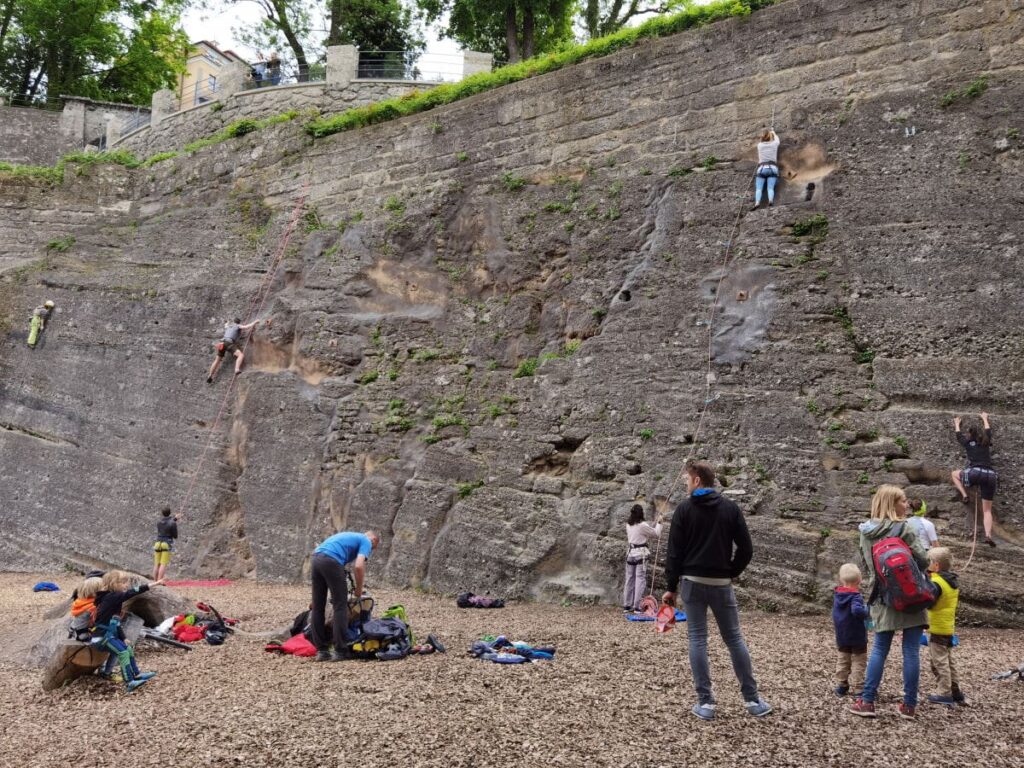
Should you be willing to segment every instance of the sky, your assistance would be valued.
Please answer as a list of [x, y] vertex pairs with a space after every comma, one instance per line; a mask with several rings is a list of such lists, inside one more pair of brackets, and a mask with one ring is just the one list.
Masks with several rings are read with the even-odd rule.
[[[183, 17], [184, 28], [192, 41], [206, 40], [215, 41], [222, 50], [227, 49], [232, 50], [246, 60], [253, 61], [257, 60], [256, 51], [240, 43], [234, 33], [233, 28], [254, 23], [261, 18], [261, 10], [255, 2], [242, 2], [225, 9], [210, 9], [190, 8]], [[425, 52], [433, 54], [456, 54], [460, 49], [460, 45], [449, 39], [440, 40], [439, 27], [426, 29], [427, 48]]]

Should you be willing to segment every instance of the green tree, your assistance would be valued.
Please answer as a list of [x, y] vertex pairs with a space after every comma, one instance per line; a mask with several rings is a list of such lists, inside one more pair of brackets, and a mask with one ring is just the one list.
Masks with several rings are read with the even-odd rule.
[[694, 0], [624, 0], [585, 0], [582, 9], [583, 22], [588, 36], [592, 39], [610, 34], [619, 30], [636, 17], [651, 14], [663, 14], [682, 10], [693, 5]]
[[512, 63], [555, 49], [572, 39], [572, 25], [576, 4], [573, 0], [417, 0], [431, 22], [438, 20], [447, 12], [449, 16], [445, 34], [468, 48], [492, 53], [497, 60]]
[[34, 101], [44, 96], [77, 95], [147, 104], [156, 89], [173, 85], [177, 73], [183, 69], [188, 40], [179, 26], [183, 0], [0, 0], [0, 87], [22, 101]]

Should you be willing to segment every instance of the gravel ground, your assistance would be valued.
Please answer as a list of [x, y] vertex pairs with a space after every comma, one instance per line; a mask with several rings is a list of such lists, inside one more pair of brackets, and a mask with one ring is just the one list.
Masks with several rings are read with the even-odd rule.
[[[50, 694], [40, 691], [39, 671], [20, 667], [10, 659], [47, 609], [63, 599], [62, 595], [30, 592], [31, 584], [48, 577], [70, 591], [72, 578], [0, 573], [1, 660], [0, 753], [4, 765], [47, 768], [84, 761], [93, 766], [445, 766], [678, 766], [957, 765], [1024, 766], [1019, 724], [1024, 721], [1024, 684], [990, 681], [990, 673], [1024, 661], [1020, 631], [963, 629], [957, 661], [972, 706], [953, 710], [924, 704], [915, 723], [898, 720], [899, 666], [889, 662], [877, 721], [855, 719], [831, 693], [832, 645], [829, 618], [796, 618], [744, 610], [743, 625], [763, 694], [777, 711], [762, 720], [746, 715], [721, 641], [713, 637], [712, 668], [719, 704], [718, 720], [704, 724], [688, 714], [693, 700], [683, 626], [659, 637], [650, 624], [628, 624], [615, 609], [525, 604], [494, 611], [457, 610], [452, 599], [397, 591], [378, 591], [379, 604], [404, 603], [416, 631], [437, 633], [450, 652], [398, 661], [325, 664], [263, 652], [261, 639], [236, 635], [220, 648], [198, 644], [192, 652], [141, 649], [141, 668], [160, 672], [154, 681], [132, 695], [100, 679], [87, 679]], [[178, 590], [190, 598], [207, 600], [251, 633], [285, 626], [309, 599], [304, 586], [239, 585]], [[516, 666], [494, 665], [464, 656], [465, 648], [479, 635], [498, 633], [559, 648], [556, 662]], [[930, 672], [923, 672], [923, 694], [932, 691]]]

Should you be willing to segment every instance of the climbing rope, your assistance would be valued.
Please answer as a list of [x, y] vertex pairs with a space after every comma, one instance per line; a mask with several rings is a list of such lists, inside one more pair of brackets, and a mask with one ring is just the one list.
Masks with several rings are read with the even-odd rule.
[[[282, 260], [291, 236], [297, 224], [308, 193], [309, 185], [308, 179], [297, 201], [276, 252], [256, 292], [250, 301], [246, 318], [246, 322], [259, 317], [270, 294], [270, 288]], [[179, 508], [183, 519], [207, 455], [217, 434], [217, 428], [224, 414], [230, 397], [233, 391], [237, 377], [233, 374], [221, 400], [217, 414], [209, 430], [209, 435], [187, 489]], [[254, 328], [246, 335], [241, 351], [244, 356], [252, 335]]]
[[966, 571], [972, 562], [976, 551], [977, 539], [978, 517], [979, 519], [980, 494], [975, 491], [974, 494], [974, 513], [975, 511], [974, 518], [972, 544], [970, 555], [962, 570], [962, 571]]
[[[693, 457], [699, 444], [698, 440], [710, 405], [718, 399], [718, 393], [712, 393], [714, 379], [713, 360], [714, 322], [716, 317], [721, 289], [727, 275], [727, 269], [732, 258], [733, 247], [739, 228], [744, 208], [748, 201], [749, 192], [757, 172], [750, 177], [739, 197], [740, 201], [728, 240], [724, 242], [725, 249], [721, 266], [721, 274], [716, 286], [707, 322], [708, 344], [703, 403], [696, 427], [691, 437], [691, 447], [665, 498], [669, 502], [686, 470], [686, 466]], [[660, 551], [663, 536], [659, 536], [653, 563], [648, 596], [653, 594]]]

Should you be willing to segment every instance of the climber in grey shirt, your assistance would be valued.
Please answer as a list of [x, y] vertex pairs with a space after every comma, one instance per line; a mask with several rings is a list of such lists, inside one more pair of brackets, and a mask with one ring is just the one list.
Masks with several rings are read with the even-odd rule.
[[760, 205], [765, 188], [767, 185], [768, 207], [772, 206], [774, 202], [776, 184], [779, 176], [777, 158], [780, 140], [776, 133], [772, 130], [766, 130], [761, 136], [761, 141], [757, 144], [758, 158], [758, 165], [756, 173], [756, 181], [755, 200], [753, 208], [755, 211]]
[[235, 318], [233, 322], [226, 322], [224, 326], [223, 339], [216, 344], [216, 356], [208, 374], [207, 383], [211, 384], [226, 353], [231, 352], [235, 358], [235, 374], [238, 375], [241, 371], [244, 360], [242, 337], [242, 332], [252, 329], [259, 324], [258, 320], [242, 325], [240, 318]]

